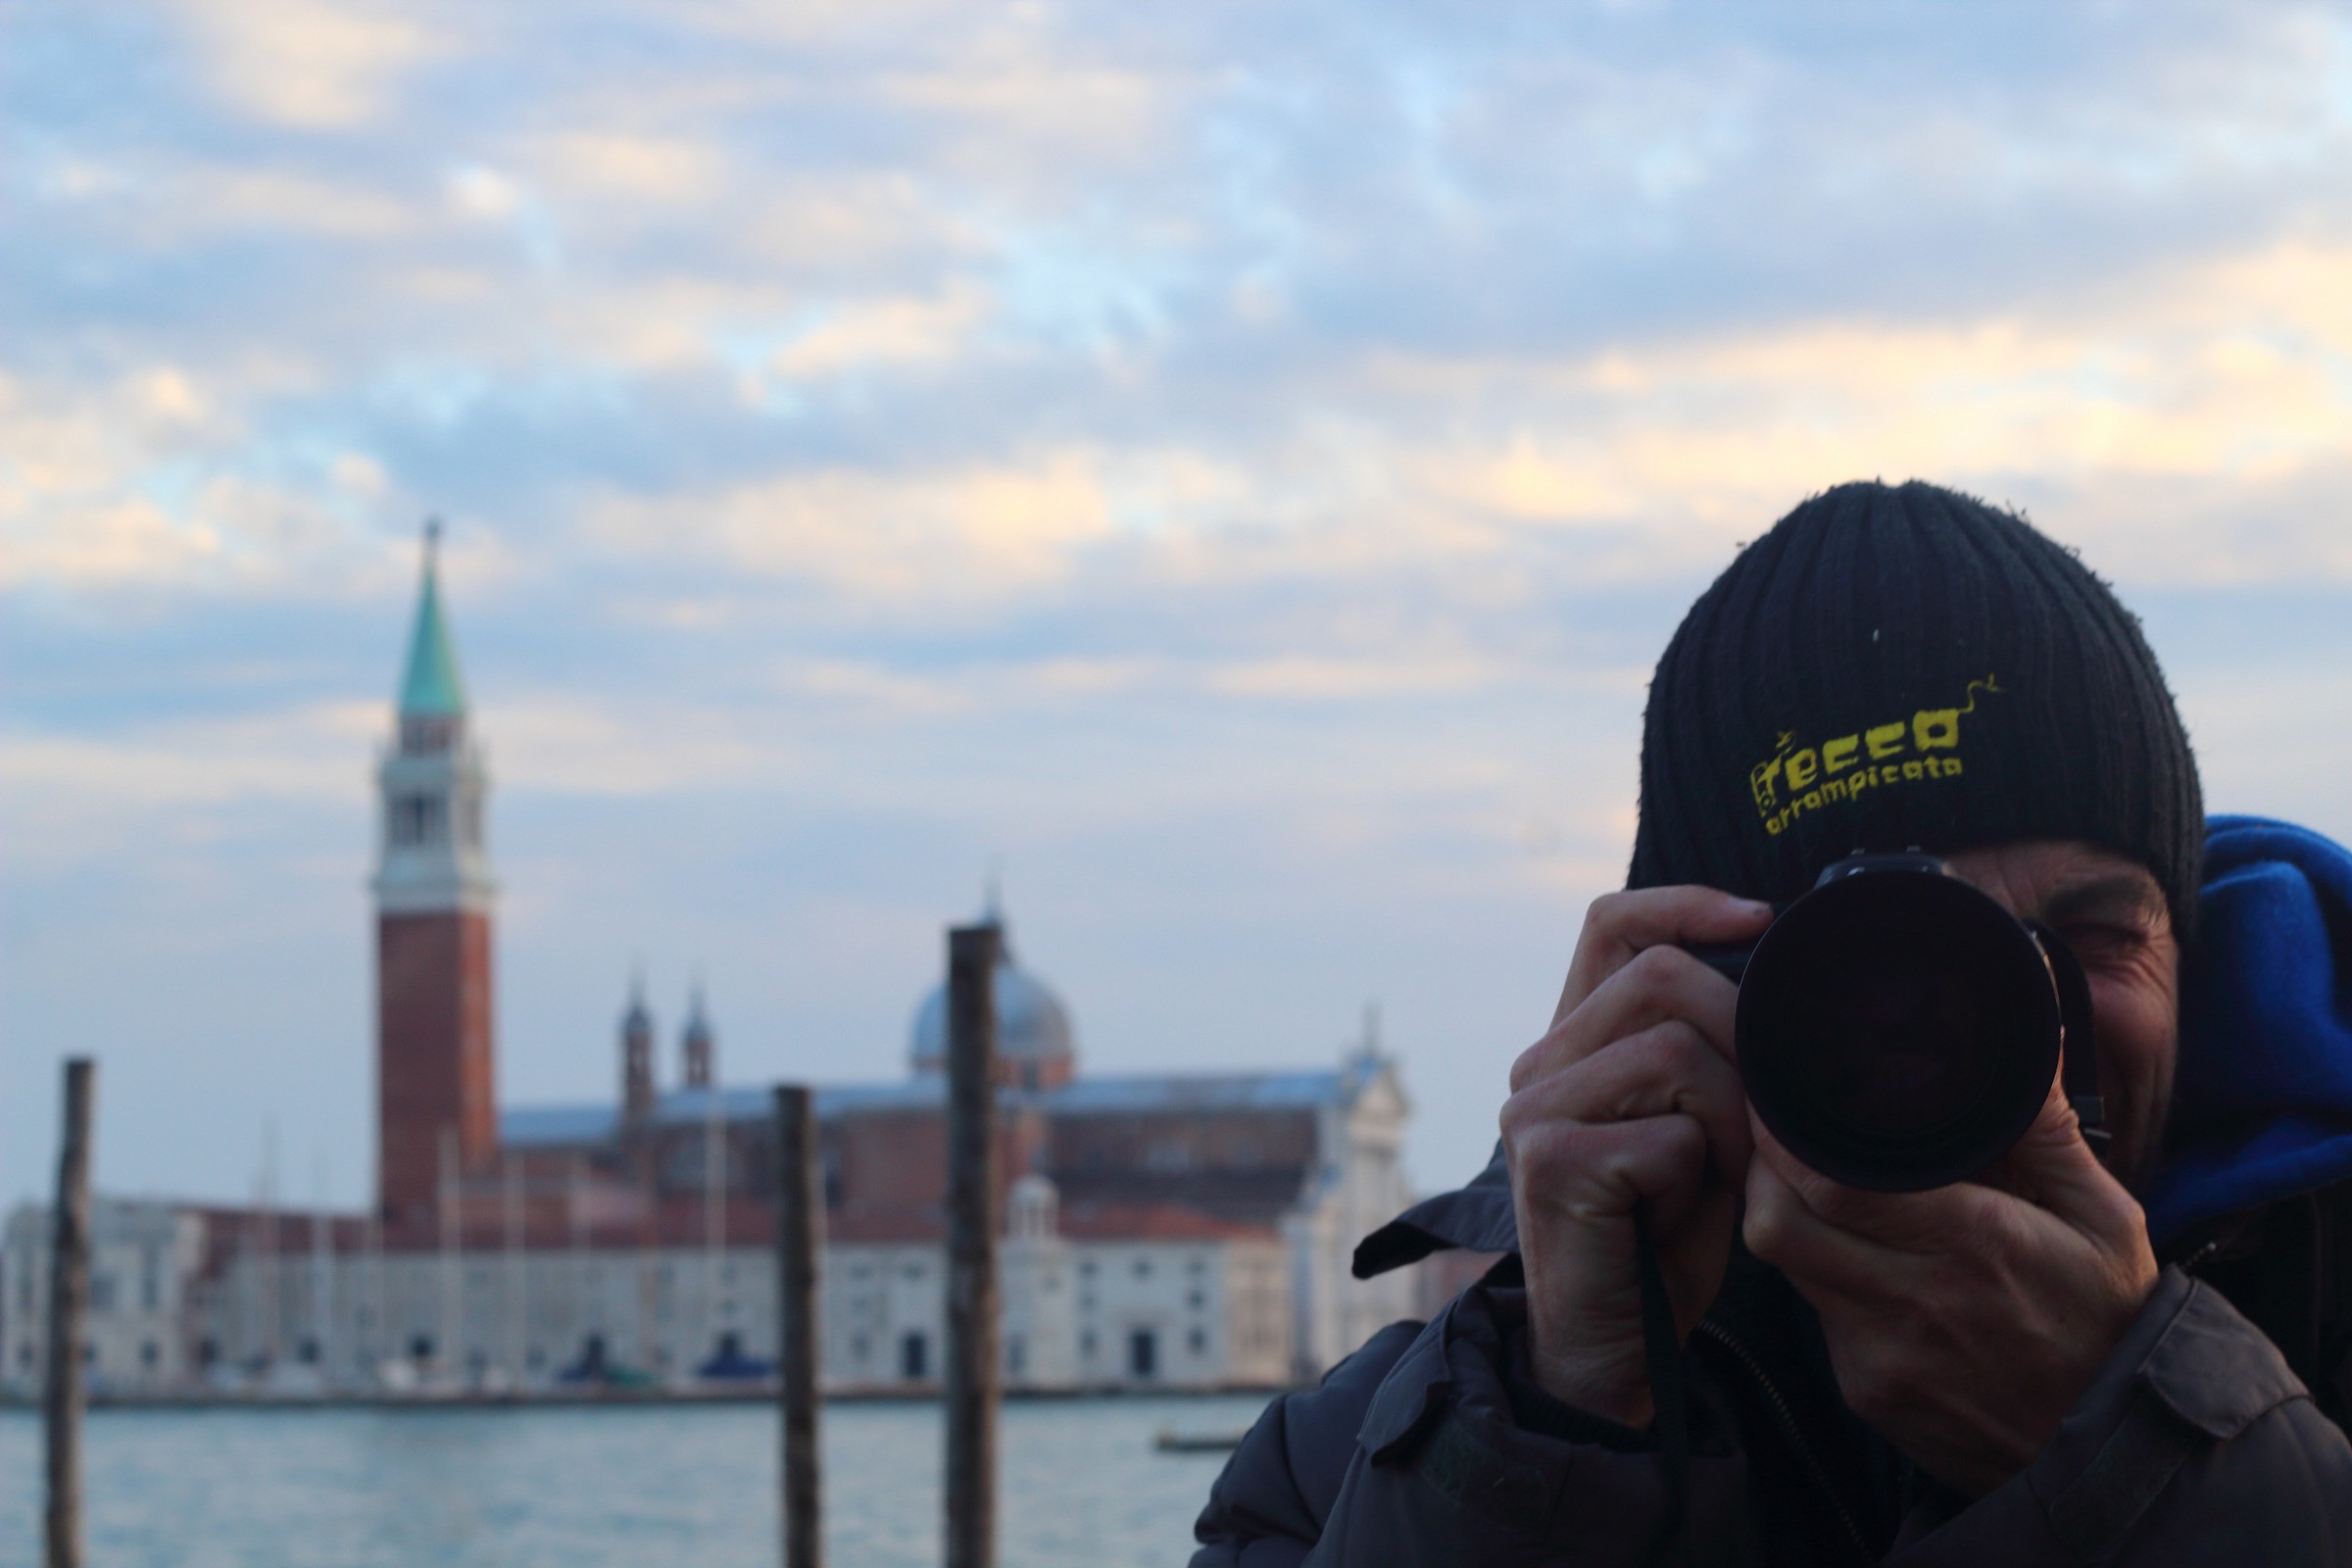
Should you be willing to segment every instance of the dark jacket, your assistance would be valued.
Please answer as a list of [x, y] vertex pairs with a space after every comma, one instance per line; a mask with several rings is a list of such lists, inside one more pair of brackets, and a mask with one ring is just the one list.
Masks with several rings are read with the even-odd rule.
[[[2208, 1227], [2192, 1238], [2057, 1436], [2024, 1473], [1973, 1503], [1921, 1474], [1842, 1405], [1814, 1314], [1777, 1272], [1741, 1254], [1688, 1349], [1692, 1450], [1684, 1526], [1690, 1564], [2352, 1564], [2352, 1450], [2339, 1424], [2352, 1390], [2352, 1188]], [[1652, 1438], [1553, 1402], [1527, 1376], [1515, 1259], [1509, 1258], [1428, 1324], [1392, 1325], [1332, 1372], [1319, 1389], [1276, 1400], [1230, 1461], [1197, 1526], [1195, 1568], [1399, 1564], [1642, 1564], [1654, 1561], [1670, 1521], [1665, 1469]], [[1492, 1180], [1412, 1211], [1423, 1232], [1493, 1241], [1508, 1234]], [[2278, 1318], [2276, 1335], [2257, 1327], [2247, 1312]]]

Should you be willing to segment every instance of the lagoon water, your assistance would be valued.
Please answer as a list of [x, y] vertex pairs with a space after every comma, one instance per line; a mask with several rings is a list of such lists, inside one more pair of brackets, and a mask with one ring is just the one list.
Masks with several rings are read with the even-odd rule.
[[[642, 1568], [656, 1564], [764, 1565], [776, 1562], [776, 1417], [764, 1406], [654, 1406], [513, 1409], [97, 1410], [87, 1419], [85, 1460], [90, 1568]], [[1152, 1568], [1183, 1563], [1191, 1548], [1191, 1524], [1224, 1456], [1155, 1452], [1155, 1433], [1239, 1430], [1263, 1408], [1263, 1396], [1014, 1401], [1003, 1413], [999, 1558], [1004, 1568]], [[830, 1404], [822, 1418], [828, 1561], [840, 1568], [927, 1568], [940, 1562], [941, 1412], [931, 1403]], [[0, 1564], [36, 1562], [40, 1554], [40, 1430], [37, 1411], [0, 1410]]]

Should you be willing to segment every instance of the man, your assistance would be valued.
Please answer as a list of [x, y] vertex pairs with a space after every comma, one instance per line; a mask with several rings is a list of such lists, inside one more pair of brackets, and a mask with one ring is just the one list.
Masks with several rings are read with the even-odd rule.
[[[1456, 1246], [1507, 1254], [1433, 1322], [1386, 1329], [1313, 1391], [1275, 1402], [1226, 1468], [1197, 1528], [1201, 1565], [1473, 1563], [2352, 1564], [2352, 1451], [2339, 1425], [2352, 1381], [2352, 1018], [2332, 967], [2352, 956], [2352, 859], [2315, 836], [2250, 819], [2217, 819], [2209, 846], [2193, 757], [2138, 624], [2074, 557], [2012, 515], [1918, 482], [1845, 485], [1805, 503], [1740, 555], [1691, 610], [1657, 666], [1644, 724], [1641, 811], [1628, 887], [1592, 906], [1551, 1027], [1514, 1065], [1496, 1163], [1467, 1189], [1422, 1204], [1364, 1243], [1359, 1273]], [[1735, 987], [1683, 949], [1750, 938], [1846, 853], [1922, 847], [2016, 914], [2055, 928], [2088, 977], [2111, 1142], [2094, 1155], [2058, 1083], [2016, 1150], [1979, 1179], [1918, 1194], [1864, 1193], [1806, 1169], [1748, 1112], [1733, 1052]]]

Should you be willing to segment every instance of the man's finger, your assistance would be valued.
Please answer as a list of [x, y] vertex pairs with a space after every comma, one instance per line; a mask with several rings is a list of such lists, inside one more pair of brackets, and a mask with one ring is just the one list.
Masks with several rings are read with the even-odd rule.
[[2114, 1231], [2145, 1224], [2139, 1206], [2118, 1180], [2101, 1165], [2082, 1134], [2080, 1120], [2065, 1092], [2062, 1078], [2054, 1078], [2034, 1122], [1990, 1175], [1993, 1182], [2051, 1213], [2079, 1232], [2105, 1239]]
[[1732, 1183], [1743, 1181], [1750, 1149], [1749, 1121], [1743, 1090], [1734, 1066], [1693, 1026], [1680, 1019], [1670, 1019], [1606, 1046], [1562, 1072], [1536, 1080], [1513, 1094], [1500, 1114], [1504, 1135], [1542, 1118], [1609, 1123], [1679, 1113], [1694, 1118], [1705, 1134], [1709, 1160]]
[[1511, 1142], [1515, 1195], [1529, 1205], [1560, 1204], [1589, 1216], [1629, 1214], [1638, 1201], [1650, 1200], [1667, 1222], [1687, 1207], [1703, 1179], [1706, 1163], [1706, 1135], [1695, 1119], [1688, 1114], [1670, 1114], [1627, 1121], [1591, 1122], [1554, 1121], [1534, 1126]]
[[1748, 1167], [1741, 1237], [1752, 1255], [1782, 1271], [1810, 1298], [1816, 1289], [1842, 1297], [1884, 1275], [1890, 1260], [1888, 1250], [1865, 1238], [1830, 1224], [1813, 1211], [1778, 1164], [1759, 1147]]
[[1603, 981], [1645, 949], [1689, 943], [1729, 943], [1759, 936], [1773, 915], [1769, 905], [1693, 885], [1612, 892], [1595, 901], [1589, 910], [1552, 1022], [1555, 1026], [1568, 1017]]
[[1682, 1021], [1696, 1030], [1726, 1061], [1732, 1060], [1738, 988], [1690, 955], [1671, 945], [1642, 950], [1605, 978], [1581, 1004], [1514, 1061], [1509, 1082], [1514, 1091], [1558, 1072], [1620, 1040], [1669, 1021]]
[[1969, 1183], [1915, 1193], [1882, 1193], [1848, 1186], [1808, 1167], [1776, 1139], [1751, 1109], [1751, 1130], [1755, 1149], [1750, 1175], [1751, 1204], [1758, 1167], [1764, 1168], [1807, 1219], [1871, 1246], [1882, 1265], [1891, 1253], [1919, 1254], [1942, 1250], [1960, 1231], [1981, 1223], [1983, 1200], [1995, 1195]]

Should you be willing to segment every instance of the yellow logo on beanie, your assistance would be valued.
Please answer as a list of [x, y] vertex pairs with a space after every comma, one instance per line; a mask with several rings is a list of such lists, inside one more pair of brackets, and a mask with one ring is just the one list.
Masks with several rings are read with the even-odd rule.
[[1780, 731], [1773, 756], [1750, 770], [1749, 789], [1768, 835], [1779, 836], [1800, 815], [1880, 788], [1961, 777], [1961, 718], [1975, 711], [1979, 693], [2003, 694], [1995, 675], [1968, 682], [1963, 707], [1916, 710], [1907, 719], [1896, 718], [1798, 749], [1795, 731]]

